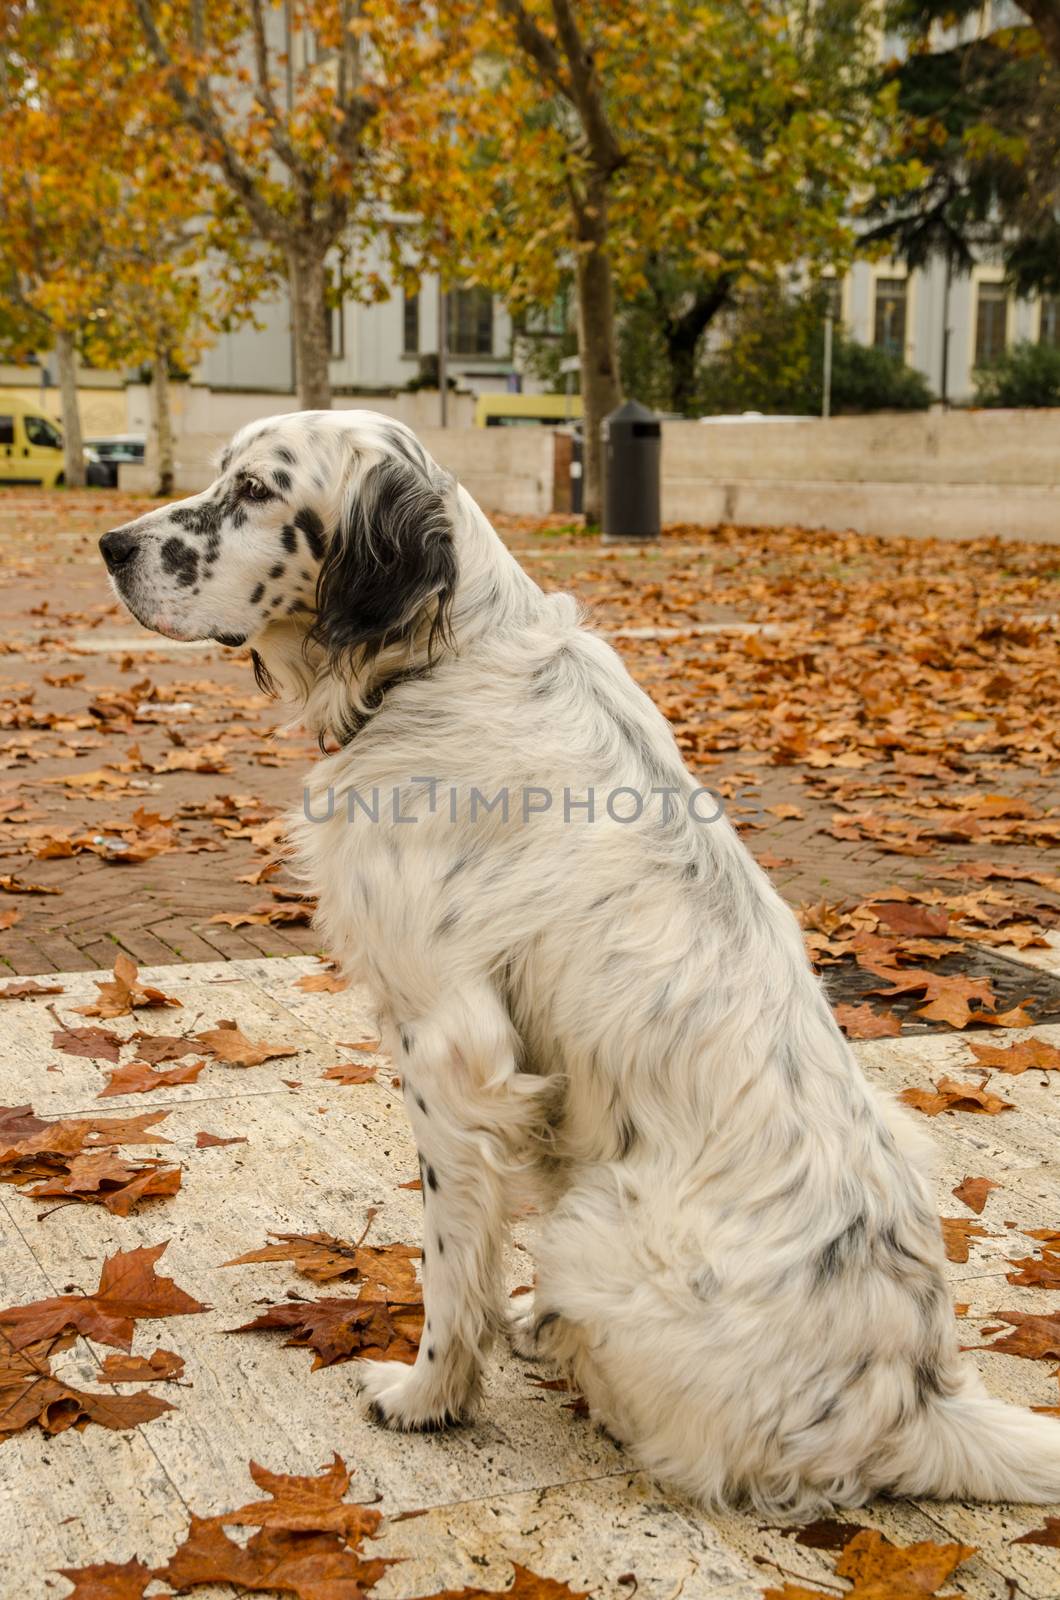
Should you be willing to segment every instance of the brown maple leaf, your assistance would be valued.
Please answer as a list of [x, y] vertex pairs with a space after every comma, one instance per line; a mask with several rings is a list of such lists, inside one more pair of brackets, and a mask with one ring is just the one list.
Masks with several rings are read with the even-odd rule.
[[414, 1264], [421, 1254], [418, 1248], [400, 1243], [381, 1246], [367, 1246], [361, 1242], [353, 1243], [328, 1234], [306, 1235], [275, 1233], [270, 1236], [277, 1241], [223, 1263], [226, 1267], [264, 1262], [291, 1262], [300, 1274], [320, 1284], [344, 1279], [369, 1285], [375, 1297], [418, 1303], [419, 1290]]
[[0, 987], [0, 1000], [11, 999], [21, 999], [29, 996], [62, 994], [64, 990], [62, 985], [48, 984], [42, 984], [35, 978], [17, 980]]
[[214, 1028], [194, 1035], [200, 1047], [225, 1064], [241, 1067], [257, 1066], [271, 1059], [298, 1055], [297, 1047], [273, 1043], [254, 1043], [243, 1034], [234, 1021], [224, 1019]]
[[196, 1135], [196, 1149], [223, 1147], [248, 1142], [246, 1135], [227, 1138], [216, 1135], [206, 1131], [198, 1131]]
[[149, 1358], [130, 1355], [110, 1354], [103, 1360], [102, 1373], [107, 1382], [116, 1384], [129, 1382], [178, 1380], [182, 1375], [185, 1367], [184, 1359], [176, 1353], [157, 1348]]
[[966, 1263], [969, 1259], [969, 1241], [975, 1238], [996, 1237], [970, 1219], [941, 1217], [940, 1221], [945, 1251], [948, 1260], [954, 1263]]
[[134, 1557], [125, 1563], [104, 1562], [81, 1568], [58, 1569], [61, 1575], [74, 1584], [73, 1590], [63, 1600], [143, 1600], [144, 1590], [154, 1577], [153, 1571]]
[[988, 1092], [985, 1086], [960, 1082], [944, 1076], [937, 1083], [935, 1091], [913, 1088], [905, 1089], [898, 1097], [901, 1102], [930, 1116], [957, 1111], [995, 1115], [1006, 1109], [1014, 1109], [1014, 1105]]
[[894, 933], [910, 937], [941, 936], [946, 934], [949, 924], [949, 912], [944, 908], [938, 909], [915, 903], [874, 902], [872, 907], [881, 922]]
[[[343, 1500], [349, 1485], [349, 1473], [338, 1455], [315, 1478], [271, 1473], [256, 1463], [250, 1463], [251, 1476], [269, 1497], [208, 1519], [192, 1516], [188, 1534], [168, 1563], [154, 1574], [180, 1592], [204, 1583], [232, 1583], [245, 1590], [292, 1593], [301, 1600], [358, 1600], [380, 1580], [392, 1561], [363, 1554], [362, 1541], [375, 1535], [381, 1520], [379, 1511]], [[256, 1530], [245, 1544], [234, 1541], [225, 1531], [226, 1526], [249, 1527]]]
[[172, 1408], [171, 1403], [144, 1390], [125, 1396], [77, 1390], [53, 1376], [49, 1357], [72, 1343], [72, 1336], [46, 1340], [18, 1348], [0, 1331], [0, 1442], [36, 1423], [46, 1433], [59, 1433], [70, 1427], [83, 1427], [90, 1421], [115, 1430], [134, 1428]]
[[[957, 1544], [942, 1545], [926, 1541], [903, 1547], [894, 1545], [875, 1529], [861, 1529], [846, 1543], [835, 1565], [836, 1575], [852, 1582], [852, 1587], [844, 1593], [844, 1600], [930, 1600], [958, 1566], [976, 1552], [976, 1548]], [[798, 1584], [785, 1584], [784, 1588], [764, 1590], [763, 1600], [827, 1600], [835, 1600], [835, 1590], [810, 1589]]]
[[16, 875], [0, 875], [0, 891], [13, 894], [42, 895], [60, 895], [63, 891], [59, 888], [33, 883], [24, 883]]
[[1010, 1326], [1013, 1331], [1002, 1335], [989, 1344], [974, 1347], [1023, 1357], [1029, 1359], [1060, 1359], [1060, 1314], [1042, 1315], [1012, 1311], [991, 1312], [991, 1319]]
[[321, 1074], [323, 1078], [337, 1081], [345, 1085], [360, 1085], [376, 1082], [378, 1068], [374, 1065], [355, 1062], [339, 1062]]
[[982, 1214], [989, 1193], [1001, 1185], [985, 1177], [966, 1177], [950, 1192], [978, 1216]]
[[201, 1046], [198, 1040], [163, 1034], [154, 1034], [137, 1029], [130, 1037], [129, 1042], [134, 1045], [137, 1059], [155, 1066], [164, 1061], [177, 1060], [199, 1052]]
[[1044, 1526], [1040, 1528], [1031, 1530], [1027, 1533], [1010, 1541], [1014, 1544], [1026, 1544], [1044, 1546], [1054, 1548], [1060, 1548], [1060, 1517], [1047, 1516], [1044, 1520]]
[[115, 960], [112, 981], [95, 981], [100, 997], [91, 1005], [74, 1008], [79, 1014], [108, 1019], [130, 1014], [135, 1008], [180, 1007], [182, 1002], [156, 988], [138, 983], [138, 966], [124, 951]]
[[466, 1588], [459, 1590], [448, 1590], [437, 1596], [435, 1600], [500, 1600], [501, 1595], [507, 1600], [588, 1600], [589, 1591], [576, 1591], [563, 1581], [541, 1576], [513, 1562], [513, 1582], [502, 1590], [485, 1590], [478, 1588]]
[[1041, 1039], [1030, 1038], [1005, 1048], [990, 1046], [969, 1040], [967, 1044], [981, 1065], [999, 1070], [1010, 1075], [1019, 1074], [1031, 1069], [1060, 1071], [1060, 1048]]
[[1050, 1289], [1060, 1289], [1060, 1250], [1052, 1250], [1044, 1246], [1039, 1255], [1022, 1258], [1008, 1258], [1009, 1264], [1021, 1270], [1006, 1274], [1007, 1280], [1012, 1285]]
[[134, 1163], [106, 1151], [96, 1151], [74, 1156], [65, 1165], [65, 1171], [22, 1192], [33, 1198], [61, 1197], [101, 1205], [112, 1214], [126, 1216], [134, 1205], [144, 1199], [174, 1195], [181, 1187], [181, 1167], [160, 1162]]
[[73, 1331], [107, 1345], [129, 1351], [136, 1320], [200, 1313], [210, 1308], [179, 1288], [171, 1278], [157, 1276], [154, 1265], [167, 1248], [167, 1242], [158, 1245], [117, 1252], [104, 1260], [97, 1289], [91, 1294], [66, 1294], [0, 1310], [0, 1327], [14, 1350]]
[[150, 1092], [158, 1088], [195, 1082], [206, 1064], [204, 1059], [166, 1069], [157, 1070], [144, 1061], [133, 1061], [109, 1073], [107, 1085], [96, 1098], [103, 1098], [135, 1093]]
[[834, 1008], [836, 1019], [845, 1034], [851, 1039], [866, 1040], [899, 1036], [901, 1032], [901, 1021], [893, 1011], [876, 1012], [868, 1003], [860, 1005], [840, 1004]]
[[348, 987], [348, 980], [342, 977], [337, 971], [329, 970], [307, 974], [296, 980], [293, 986], [305, 992], [313, 992], [336, 993], [345, 991]]
[[357, 1357], [397, 1360], [410, 1364], [415, 1361], [424, 1322], [423, 1303], [391, 1305], [362, 1293], [353, 1297], [327, 1297], [316, 1300], [288, 1301], [270, 1305], [250, 1322], [228, 1332], [287, 1330], [292, 1336], [284, 1342], [289, 1346], [314, 1350], [313, 1370]]
[[96, 1059], [101, 1059], [117, 1063], [124, 1040], [112, 1030], [91, 1026], [72, 1029], [63, 1028], [53, 1031], [52, 1042], [55, 1049], [69, 1054]]

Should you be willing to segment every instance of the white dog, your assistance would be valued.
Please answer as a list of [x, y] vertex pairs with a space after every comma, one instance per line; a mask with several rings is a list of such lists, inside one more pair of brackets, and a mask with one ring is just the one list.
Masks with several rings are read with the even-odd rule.
[[253, 645], [259, 679], [290, 700], [333, 752], [315, 766], [296, 840], [330, 950], [376, 993], [422, 1160], [426, 1331], [415, 1365], [368, 1363], [365, 1380], [376, 1420], [401, 1430], [439, 1427], [468, 1413], [491, 1334], [506, 1318], [498, 1265], [507, 1216], [530, 1195], [543, 1212], [534, 1308], [513, 1331], [521, 1348], [566, 1362], [597, 1418], [654, 1470], [706, 1503], [750, 1501], [767, 1513], [859, 1504], [875, 1492], [1047, 1502], [1060, 1498], [1060, 1424], [991, 1399], [959, 1355], [938, 1227], [917, 1130], [865, 1082], [810, 968], [795, 919], [682, 763], [666, 722], [566, 596], [545, 596], [508, 553], [475, 503], [437, 467], [406, 428], [373, 412], [295, 413], [239, 432], [210, 489], [105, 535], [100, 545], [119, 595], [142, 624], [171, 637]]

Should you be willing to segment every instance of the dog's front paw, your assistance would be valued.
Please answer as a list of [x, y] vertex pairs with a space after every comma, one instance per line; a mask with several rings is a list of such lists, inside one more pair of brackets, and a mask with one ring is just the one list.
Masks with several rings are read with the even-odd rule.
[[514, 1354], [523, 1359], [534, 1361], [542, 1359], [543, 1353], [538, 1345], [534, 1296], [530, 1294], [518, 1298], [507, 1311], [506, 1330], [509, 1342]]
[[473, 1396], [467, 1385], [458, 1386], [446, 1381], [443, 1373], [395, 1362], [363, 1361], [359, 1363], [362, 1390], [368, 1400], [367, 1411], [370, 1420], [395, 1431], [436, 1431], [461, 1423], [470, 1408]]

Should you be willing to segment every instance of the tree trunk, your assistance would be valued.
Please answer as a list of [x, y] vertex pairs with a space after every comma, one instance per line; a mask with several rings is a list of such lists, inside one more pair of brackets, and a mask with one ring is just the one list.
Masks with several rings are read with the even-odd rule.
[[170, 498], [174, 491], [174, 457], [169, 376], [169, 353], [164, 341], [160, 339], [157, 344], [152, 365], [152, 398], [155, 435], [157, 476], [156, 496]]
[[331, 409], [331, 388], [329, 370], [329, 321], [326, 294], [327, 284], [325, 254], [310, 247], [302, 251], [291, 250], [288, 265], [294, 339], [297, 392], [301, 409]]
[[86, 476], [77, 384], [75, 343], [70, 330], [62, 329], [56, 332], [55, 346], [61, 402], [64, 445], [64, 481], [68, 487], [84, 487]]
[[602, 206], [598, 206], [593, 229], [594, 237], [590, 248], [577, 254], [578, 340], [583, 408], [585, 476], [584, 511], [587, 523], [599, 523], [602, 512], [602, 477], [603, 455], [600, 431], [602, 420], [622, 402], [615, 332], [613, 287], [610, 257], [607, 251]]
[[670, 376], [670, 403], [673, 410], [682, 414], [691, 414], [694, 409], [696, 394], [696, 359], [700, 340], [707, 328], [728, 301], [731, 283], [727, 276], [696, 294], [692, 302], [681, 315], [666, 318], [662, 330]]

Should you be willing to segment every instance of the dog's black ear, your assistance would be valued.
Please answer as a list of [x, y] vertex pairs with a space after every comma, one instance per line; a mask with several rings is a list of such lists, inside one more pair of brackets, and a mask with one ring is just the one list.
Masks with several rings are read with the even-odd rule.
[[387, 646], [410, 641], [423, 624], [426, 611], [432, 609], [427, 643], [429, 657], [435, 641], [446, 636], [449, 609], [455, 588], [457, 568], [449, 511], [440, 484], [405, 457], [390, 456], [368, 469], [353, 487], [321, 566], [317, 588], [317, 617], [310, 634], [333, 659], [360, 653], [362, 660], [371, 659]]

